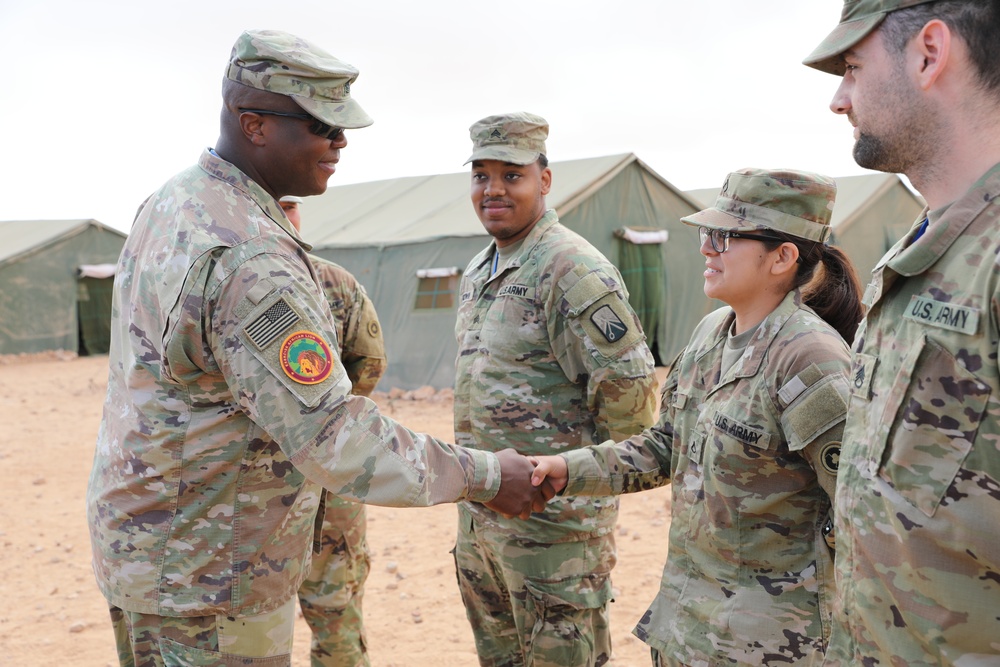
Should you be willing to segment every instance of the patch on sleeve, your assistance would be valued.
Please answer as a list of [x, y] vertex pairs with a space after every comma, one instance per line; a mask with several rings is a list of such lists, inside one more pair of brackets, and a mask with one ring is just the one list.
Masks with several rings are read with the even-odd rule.
[[641, 327], [636, 324], [628, 307], [615, 292], [610, 292], [586, 309], [578, 321], [583, 330], [598, 351], [607, 358], [616, 358], [624, 352], [643, 340], [644, 336]]
[[841, 448], [841, 443], [837, 442], [832, 442], [825, 445], [822, 449], [819, 457], [821, 465], [826, 472], [832, 475], [836, 475], [838, 471]]
[[300, 320], [298, 315], [282, 297], [263, 313], [246, 325], [244, 329], [248, 338], [258, 349], [263, 350], [281, 335], [285, 331]]
[[616, 342], [625, 336], [630, 328], [619, 318], [610, 305], [603, 305], [590, 315], [590, 319], [609, 343]]
[[328, 344], [317, 334], [310, 331], [297, 331], [288, 336], [283, 342], [280, 349], [279, 358], [282, 369], [289, 378], [300, 384], [312, 385], [321, 383], [328, 378], [334, 367], [334, 357]]

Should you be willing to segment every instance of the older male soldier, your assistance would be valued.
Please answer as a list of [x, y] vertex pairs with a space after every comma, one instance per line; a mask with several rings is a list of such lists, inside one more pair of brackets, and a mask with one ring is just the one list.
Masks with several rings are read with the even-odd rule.
[[838, 600], [829, 660], [845, 665], [974, 666], [1000, 665], [1000, 373], [997, 366], [1000, 336], [1000, 47], [1000, 3], [995, 0], [851, 0], [845, 3], [841, 23], [805, 61], [807, 65], [843, 77], [830, 109], [847, 117], [854, 129], [854, 158], [862, 167], [905, 174], [927, 201], [927, 211], [876, 266], [864, 297], [869, 309], [854, 341], [851, 395], [836, 493]]
[[[366, 515], [364, 505], [341, 498], [329, 491], [324, 491], [317, 519], [311, 570], [299, 589], [298, 595], [303, 614], [312, 632], [311, 663], [313, 667], [356, 667], [369, 665], [362, 609], [364, 584], [369, 572], [370, 558], [366, 540]], [[328, 303], [335, 323], [340, 357], [352, 386], [351, 394], [369, 397], [386, 369], [387, 363], [380, 324], [374, 307], [363, 287], [349, 271], [335, 263], [310, 253], [309, 257]], [[300, 233], [302, 198], [288, 195], [281, 198], [278, 202], [296, 231]]]
[[[476, 213], [494, 241], [471, 261], [463, 276], [456, 328], [459, 349], [455, 398], [455, 441], [489, 452], [511, 446], [524, 455], [557, 453], [606, 440], [626, 438], [653, 424], [655, 409], [655, 378], [652, 358], [617, 269], [588, 242], [559, 223], [555, 210], [546, 210], [545, 198], [553, 181], [544, 150], [549, 127], [543, 118], [523, 112], [485, 117], [470, 128], [473, 143], [471, 199]], [[481, 666], [581, 667], [606, 664], [611, 656], [608, 610], [611, 594], [610, 572], [616, 560], [613, 532], [618, 510], [615, 498], [559, 498], [527, 520], [506, 517], [476, 504], [461, 503], [455, 556], [460, 589], [475, 636]]]
[[530, 483], [531, 464], [511, 451], [496, 456], [446, 445], [381, 417], [369, 399], [349, 396], [350, 384], [336, 352], [336, 328], [302, 243], [277, 204], [280, 196], [322, 194], [347, 142], [342, 129], [364, 127], [372, 121], [349, 94], [358, 71], [307, 42], [284, 32], [245, 32], [236, 42], [224, 81], [220, 140], [194, 166], [170, 179], [142, 205], [120, 258], [114, 296], [108, 391], [88, 492], [88, 513], [97, 581], [109, 601], [122, 665], [289, 665], [296, 590], [307, 572], [318, 502], [308, 479], [353, 500], [396, 505], [423, 505], [461, 499], [496, 502], [500, 512], [528, 515], [533, 498], [515, 492]]

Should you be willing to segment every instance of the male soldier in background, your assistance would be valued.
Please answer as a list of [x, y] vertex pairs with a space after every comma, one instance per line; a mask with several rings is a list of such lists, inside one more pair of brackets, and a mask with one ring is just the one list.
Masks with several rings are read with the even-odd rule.
[[1000, 8], [998, 0], [848, 0], [840, 24], [804, 63], [843, 78], [830, 106], [854, 125], [854, 157], [861, 167], [905, 174], [929, 205], [913, 227], [876, 266], [864, 298], [868, 309], [853, 345], [852, 392], [846, 422], [836, 494], [837, 574], [838, 598], [828, 663], [845, 665], [952, 665], [968, 667], [1000, 664], [1000, 378], [997, 364], [1000, 323]]
[[[344, 500], [331, 492], [320, 489], [322, 499], [316, 522], [315, 542], [310, 571], [300, 588], [298, 595], [304, 617], [312, 632], [311, 667], [354, 667], [370, 665], [363, 623], [362, 605], [365, 581], [369, 572], [370, 558], [366, 540], [366, 517], [364, 505]], [[328, 302], [335, 324], [340, 357], [352, 386], [351, 394], [369, 397], [386, 369], [387, 364], [380, 324], [373, 305], [363, 287], [349, 271], [335, 263], [311, 254], [309, 258]], [[301, 231], [300, 197], [285, 196], [278, 201], [297, 233]]]
[[[485, 118], [472, 126], [472, 204], [493, 242], [471, 261], [463, 276], [456, 330], [459, 346], [455, 398], [455, 440], [471, 448], [495, 452], [510, 445], [523, 455], [558, 453], [611, 439], [621, 440], [652, 425], [656, 410], [653, 360], [617, 269], [588, 242], [559, 223], [554, 210], [545, 210], [552, 177], [545, 154], [546, 120], [532, 114], [516, 113]], [[478, 504], [461, 503], [455, 556], [460, 589], [475, 636], [481, 666], [581, 667], [607, 664], [611, 651], [607, 610], [611, 597], [610, 572], [615, 562], [614, 530], [618, 503], [614, 498], [557, 498], [531, 519], [507, 518]]]
[[[224, 80], [219, 142], [193, 166], [169, 180], [140, 209], [119, 260], [114, 293], [108, 391], [88, 491], [88, 512], [96, 578], [109, 603], [122, 665], [254, 664], [289, 665], [296, 592], [306, 573], [318, 503], [306, 478], [355, 501], [410, 506], [460, 500], [489, 501], [501, 512], [527, 516], [540, 497], [529, 494], [531, 463], [509, 450], [496, 455], [452, 446], [413, 432], [380, 415], [369, 399], [349, 395], [350, 383], [333, 346], [337, 331], [301, 242], [276, 200], [285, 195], [307, 196], [323, 193], [347, 142], [342, 128], [366, 127], [372, 121], [349, 94], [358, 70], [293, 35], [272, 31], [245, 32], [236, 42]], [[309, 369], [297, 362], [308, 355], [319, 362]]]

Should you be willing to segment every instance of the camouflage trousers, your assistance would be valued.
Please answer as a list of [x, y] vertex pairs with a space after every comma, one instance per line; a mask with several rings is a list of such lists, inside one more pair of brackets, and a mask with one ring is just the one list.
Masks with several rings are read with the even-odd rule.
[[311, 667], [369, 667], [362, 615], [363, 586], [369, 572], [370, 559], [366, 541], [366, 513], [363, 505], [344, 500], [324, 490], [324, 500], [317, 517], [317, 530], [311, 569], [298, 592], [303, 615], [312, 632], [311, 649]]
[[121, 667], [231, 667], [249, 665], [256, 667], [290, 667], [295, 608], [294, 598], [286, 603], [274, 611], [253, 616], [234, 618], [216, 615], [192, 617], [168, 617], [125, 611], [116, 607], [110, 609], [120, 663]]
[[608, 663], [611, 651], [608, 605], [611, 601], [610, 572], [616, 561], [613, 535], [581, 541], [550, 544], [513, 540], [506, 535], [491, 531], [478, 524], [467, 511], [459, 507], [459, 529], [454, 553], [458, 583], [475, 639], [481, 667], [597, 667]]

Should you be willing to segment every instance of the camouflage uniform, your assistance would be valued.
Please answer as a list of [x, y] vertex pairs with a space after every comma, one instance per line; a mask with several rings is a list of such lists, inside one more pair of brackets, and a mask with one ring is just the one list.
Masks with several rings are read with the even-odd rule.
[[[239, 628], [265, 621], [285, 634], [249, 648], [255, 665], [287, 664], [291, 624], [279, 616], [294, 597], [308, 569], [319, 496], [306, 479], [353, 500], [396, 506], [428, 505], [459, 500], [490, 501], [500, 488], [500, 465], [496, 455], [450, 446], [383, 418], [369, 399], [349, 396], [351, 385], [336, 352], [336, 328], [300, 241], [273, 196], [233, 165], [206, 150], [198, 164], [170, 179], [141, 207], [118, 263], [113, 304], [108, 390], [88, 491], [88, 513], [96, 578], [111, 606], [118, 639], [138, 646], [157, 620], [161, 646], [188, 638], [204, 660], [243, 662], [230, 648], [242, 646]], [[241, 35], [226, 73], [230, 81], [290, 95], [319, 122], [340, 127], [363, 127], [372, 121], [348, 95], [357, 71], [290, 35], [263, 31]], [[158, 664], [159, 648], [150, 646], [151, 656], [123, 656], [122, 664]], [[317, 71], [332, 63], [339, 69]]]
[[[364, 505], [345, 500], [328, 491], [322, 491], [322, 502], [317, 518], [311, 570], [298, 593], [304, 616], [312, 631], [311, 664], [315, 667], [352, 667], [369, 664], [362, 615], [363, 586], [368, 574], [370, 559], [366, 539], [366, 518]], [[386, 359], [381, 329], [375, 310], [363, 287], [350, 272], [334, 263], [310, 254], [310, 259], [333, 315], [341, 359], [355, 395], [369, 396], [386, 370]]]
[[[687, 347], [674, 362], [662, 391], [660, 420], [654, 428], [618, 444], [612, 442], [568, 453], [569, 494], [632, 493], [672, 482], [669, 548], [659, 593], [633, 631], [653, 648], [654, 665], [705, 667], [712, 665], [817, 665], [822, 659], [830, 632], [833, 591], [833, 555], [823, 531], [829, 520], [847, 400], [848, 347], [836, 330], [805, 305], [798, 289], [790, 291], [776, 308], [752, 331], [741, 355], [728, 361], [727, 340], [737, 315], [725, 307], [707, 316], [696, 328]], [[827, 239], [836, 186], [831, 179], [805, 172], [746, 170], [729, 173], [715, 206], [681, 220], [710, 230], [778, 232], [821, 243]]]
[[846, 407], [848, 350], [840, 335], [803, 304], [795, 290], [761, 323], [740, 360], [725, 373], [721, 372], [723, 349], [734, 317], [729, 307], [713, 312], [697, 326], [689, 344], [672, 367], [662, 393], [660, 420], [654, 428], [619, 444], [609, 443], [567, 454], [570, 480], [566, 494], [621, 494], [673, 483], [670, 546], [658, 596], [634, 630], [638, 637], [659, 651], [664, 665], [815, 665], [821, 658], [830, 631], [830, 604], [833, 594], [832, 555], [821, 532], [829, 513], [836, 473], [836, 460]]
[[843, 665], [1000, 665], [1000, 469], [1000, 374], [997, 370], [1000, 308], [1000, 271], [996, 262], [1000, 247], [1000, 168], [998, 164], [928, 227], [923, 236], [913, 243], [916, 227], [878, 263], [864, 297], [870, 309], [859, 330], [852, 361], [850, 411], [844, 437], [843, 465], [837, 488], [837, 621], [831, 646], [831, 664], [839, 659]]
[[[921, 236], [926, 213], [875, 267], [864, 298], [869, 310], [858, 331], [852, 353], [851, 393], [836, 500], [838, 545], [836, 569], [838, 591], [828, 664], [980, 667], [1000, 664], [1000, 373], [997, 366], [1000, 335], [1000, 239], [1000, 167], [997, 163], [945, 210], [935, 210]], [[870, 0], [844, 3], [841, 22], [803, 63], [838, 76], [845, 73], [844, 53], [876, 30], [888, 14], [929, 0]], [[960, 60], [947, 60], [953, 79], [978, 78], [980, 68]], [[948, 164], [934, 164], [932, 183], [953, 176]], [[960, 86], [953, 105], [975, 107]], [[961, 29], [951, 48], [969, 49]], [[916, 142], [927, 135], [926, 131], [913, 133]], [[994, 99], [987, 115], [996, 118]]]
[[[471, 260], [462, 281], [456, 331], [459, 347], [455, 396], [455, 441], [487, 452], [512, 447], [524, 455], [558, 453], [611, 438], [622, 439], [652, 424], [655, 407], [653, 363], [638, 320], [628, 305], [619, 272], [585, 240], [559, 223], [552, 209], [538, 221], [503, 270], [490, 277], [494, 243]], [[462, 503], [459, 509], [459, 533], [455, 553], [459, 584], [476, 640], [481, 665], [562, 665], [575, 667], [605, 664], [610, 656], [607, 605], [611, 598], [610, 572], [615, 562], [613, 531], [617, 515], [617, 499], [564, 497], [552, 500], [544, 512], [533, 514], [529, 520], [507, 519], [478, 504]]]

